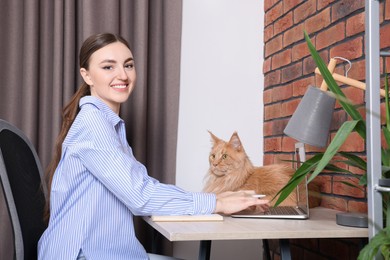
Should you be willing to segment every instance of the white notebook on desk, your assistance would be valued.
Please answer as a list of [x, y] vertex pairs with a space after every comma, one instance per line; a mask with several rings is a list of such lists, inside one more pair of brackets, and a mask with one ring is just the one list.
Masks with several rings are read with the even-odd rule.
[[157, 216], [151, 216], [151, 220], [157, 222], [199, 222], [206, 221], [204, 222], [211, 221], [223, 221], [223, 216], [222, 216], [218, 214], [211, 214], [207, 215], [179, 215], [173, 216], [169, 215]]

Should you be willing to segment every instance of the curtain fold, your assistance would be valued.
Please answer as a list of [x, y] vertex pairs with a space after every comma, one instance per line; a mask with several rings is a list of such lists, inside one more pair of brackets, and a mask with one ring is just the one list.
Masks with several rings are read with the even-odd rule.
[[35, 146], [44, 168], [50, 161], [61, 122], [61, 110], [81, 83], [78, 64], [78, 52], [83, 41], [92, 33], [109, 32], [120, 34], [129, 41], [135, 60], [137, 75], [137, 84], [129, 100], [122, 106], [121, 116], [126, 122], [128, 140], [138, 160], [146, 165], [150, 175], [166, 183], [174, 183], [175, 177], [179, 89], [181, 22], [182, 0], [51, 0], [28, 1], [20, 0], [2, 0], [0, 11], [0, 59], [3, 65], [0, 71], [0, 118], [8, 121], [24, 131]]

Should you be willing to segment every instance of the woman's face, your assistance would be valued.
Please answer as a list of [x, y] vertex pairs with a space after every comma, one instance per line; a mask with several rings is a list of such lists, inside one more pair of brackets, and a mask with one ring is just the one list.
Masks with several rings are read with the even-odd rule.
[[80, 72], [84, 80], [90, 87], [91, 95], [99, 98], [109, 106], [114, 112], [119, 113], [120, 104], [126, 101], [130, 95], [135, 85], [136, 75], [133, 56], [130, 50], [122, 42], [114, 42], [98, 50], [91, 55], [89, 62], [89, 69], [81, 68]]

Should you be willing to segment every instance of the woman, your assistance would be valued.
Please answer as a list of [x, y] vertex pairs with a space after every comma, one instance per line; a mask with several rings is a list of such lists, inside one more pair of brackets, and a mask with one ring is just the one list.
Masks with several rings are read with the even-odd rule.
[[217, 196], [211, 193], [199, 193], [187, 192], [173, 185], [166, 185], [148, 176], [146, 168], [134, 158], [132, 151], [126, 140], [125, 124], [119, 116], [120, 105], [127, 100], [135, 86], [136, 75], [133, 56], [128, 44], [122, 37], [111, 34], [97, 34], [89, 37], [80, 49], [80, 72], [84, 82], [64, 109], [62, 129], [57, 140], [56, 153], [48, 169], [46, 178], [50, 194], [50, 199], [47, 206], [47, 215], [50, 215], [48, 227], [40, 239], [38, 247], [39, 259], [148, 259], [148, 255], [135, 236], [133, 222], [133, 215], [165, 215], [208, 214], [215, 213], [230, 214], [254, 205], [266, 208], [268, 202], [252, 197], [253, 191], [223, 193]]

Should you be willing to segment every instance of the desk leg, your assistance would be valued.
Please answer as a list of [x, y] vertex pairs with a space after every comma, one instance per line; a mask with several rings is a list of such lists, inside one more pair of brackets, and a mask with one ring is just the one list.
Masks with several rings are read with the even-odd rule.
[[281, 258], [283, 260], [291, 260], [291, 255], [289, 241], [288, 239], [280, 239], [279, 242], [280, 246], [280, 250]]
[[211, 241], [212, 240], [202, 240], [201, 242], [200, 240], [200, 244], [199, 255], [198, 260], [208, 260], [210, 259]]
[[271, 260], [270, 250], [269, 247], [269, 243], [268, 239], [264, 239], [262, 240], [263, 244], [263, 248], [264, 254], [266, 260]]

